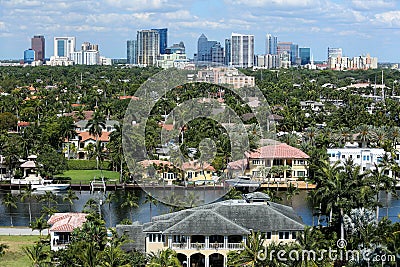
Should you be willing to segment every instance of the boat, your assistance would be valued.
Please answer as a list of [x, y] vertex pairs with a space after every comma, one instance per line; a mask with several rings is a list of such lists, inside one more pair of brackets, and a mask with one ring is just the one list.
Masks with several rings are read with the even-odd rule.
[[62, 191], [68, 189], [70, 186], [70, 184], [59, 184], [49, 183], [44, 182], [44, 183], [37, 185], [31, 185], [31, 187], [33, 190], [40, 191]]
[[226, 180], [226, 183], [228, 183], [228, 185], [235, 187], [250, 187], [257, 188], [261, 186], [261, 183], [253, 180], [248, 176], [238, 176], [238, 177], [231, 179]]

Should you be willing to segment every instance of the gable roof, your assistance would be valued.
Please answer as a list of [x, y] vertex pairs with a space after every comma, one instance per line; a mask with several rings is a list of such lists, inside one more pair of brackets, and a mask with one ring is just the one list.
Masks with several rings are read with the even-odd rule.
[[249, 152], [248, 154], [248, 158], [261, 158], [282, 159], [308, 159], [309, 157], [308, 155], [299, 149], [288, 145], [284, 143], [280, 143], [282, 144], [264, 146], [260, 148], [253, 152]]

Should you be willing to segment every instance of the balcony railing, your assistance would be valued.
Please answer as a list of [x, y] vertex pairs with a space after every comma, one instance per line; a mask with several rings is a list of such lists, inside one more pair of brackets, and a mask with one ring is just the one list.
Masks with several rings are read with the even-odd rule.
[[184, 250], [188, 249], [203, 250], [240, 250], [244, 248], [242, 243], [227, 243], [226, 246], [222, 243], [210, 243], [207, 247], [205, 243], [191, 243], [189, 247], [187, 243], [172, 243], [171, 248], [175, 250]]

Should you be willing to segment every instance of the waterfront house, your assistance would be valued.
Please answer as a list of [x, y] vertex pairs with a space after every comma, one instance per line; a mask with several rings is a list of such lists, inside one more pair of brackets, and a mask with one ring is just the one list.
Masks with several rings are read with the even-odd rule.
[[[360, 171], [363, 172], [373, 170], [382, 162], [382, 160], [386, 153], [383, 148], [361, 148], [356, 145], [352, 146], [349, 145], [343, 148], [331, 148], [327, 149], [327, 153], [329, 158], [330, 163], [332, 166], [335, 162], [339, 161], [342, 167], [347, 160], [352, 159], [353, 163], [361, 167]], [[387, 175], [392, 176], [392, 171], [389, 170]], [[397, 153], [396, 158], [397, 163], [399, 157]]]
[[229, 200], [210, 204], [154, 217], [151, 222], [143, 224], [137, 222], [132, 225], [117, 225], [117, 234], [124, 235], [135, 242], [123, 245], [125, 250], [136, 250], [148, 253], [152, 253], [169, 248], [175, 250], [181, 263], [185, 262], [187, 266], [202, 266], [207, 267], [226, 266], [228, 252], [242, 250], [249, 234], [256, 232], [262, 233], [266, 245], [273, 242], [294, 242], [298, 234], [304, 230], [304, 226], [300, 217], [295, 213], [291, 207], [271, 202], [266, 194], [258, 192], [245, 195], [243, 200]]
[[21, 165], [19, 166], [21, 170], [22, 174], [22, 175], [21, 179], [11, 178], [11, 183], [14, 184], [30, 184], [35, 185], [40, 184], [44, 181], [40, 174], [38, 170], [39, 165], [37, 162], [37, 156], [35, 155], [31, 155], [29, 156], [28, 156], [27, 160], [21, 160]]
[[164, 160], [143, 160], [145, 161], [140, 161], [139, 163], [143, 168], [143, 179], [147, 179], [149, 178], [154, 180], [154, 178], [157, 174], [158, 178], [158, 182], [160, 181], [168, 183], [166, 184], [171, 186], [173, 182], [177, 180], [180, 170], [174, 167], [172, 163], [168, 161]]
[[283, 143], [264, 146], [257, 149], [257, 150], [248, 152], [245, 159], [229, 162], [227, 170], [229, 175], [235, 176], [242, 175], [250, 176], [252, 179], [264, 182], [272, 181], [277, 182], [295, 181], [301, 179], [305, 179], [308, 175], [308, 162], [309, 156], [297, 148], [288, 145]]
[[75, 213], [69, 212], [71, 213], [56, 213], [51, 216], [47, 223], [50, 225], [49, 231], [50, 235], [50, 246], [51, 250], [56, 251], [64, 248], [70, 243], [71, 239], [71, 233], [77, 228], [82, 226], [85, 221], [86, 223], [86, 216], [89, 214], [83, 213]]
[[184, 177], [185, 181], [187, 181], [197, 183], [208, 182], [213, 181], [213, 174], [216, 171], [214, 167], [208, 163], [195, 160], [187, 162], [184, 162], [181, 167], [184, 173]]

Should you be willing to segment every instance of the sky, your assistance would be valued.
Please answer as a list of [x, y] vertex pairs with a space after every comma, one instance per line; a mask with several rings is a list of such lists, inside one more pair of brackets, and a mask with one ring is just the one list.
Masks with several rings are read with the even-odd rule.
[[0, 0], [0, 59], [23, 59], [23, 51], [30, 48], [32, 35], [44, 35], [46, 39], [46, 57], [53, 56], [53, 38], [60, 36], [75, 36], [78, 50], [81, 43], [87, 41], [98, 45], [102, 56], [114, 58], [126, 58], [126, 40], [135, 39], [137, 30], [156, 28], [168, 28], [168, 45], [184, 41], [188, 57], [192, 58], [197, 48], [197, 39], [203, 33], [211, 40], [222, 42], [233, 33], [253, 34], [255, 38], [255, 54], [265, 53], [265, 37], [267, 33], [277, 36], [279, 41], [296, 43], [301, 47], [310, 47], [315, 60], [327, 60], [327, 47], [339, 47], [343, 49], [343, 55], [351, 57], [369, 54], [374, 57], [378, 57], [378, 62], [399, 62], [400, 18], [400, 1], [396, 0], [210, 0], [71, 0], [67, 1], [51, 0]]

